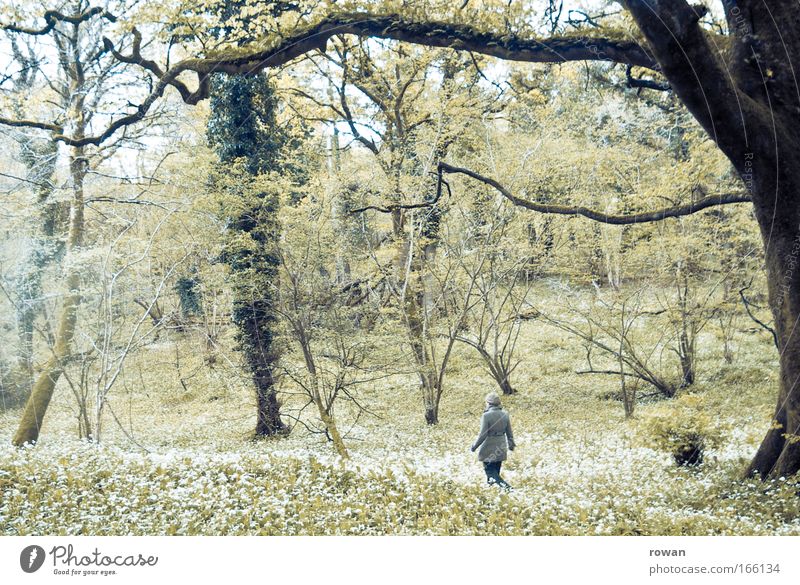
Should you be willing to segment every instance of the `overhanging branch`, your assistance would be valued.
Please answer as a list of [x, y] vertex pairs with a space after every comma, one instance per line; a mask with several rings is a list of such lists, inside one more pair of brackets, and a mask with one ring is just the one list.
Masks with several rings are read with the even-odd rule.
[[[64, 135], [60, 129], [50, 124], [47, 128], [56, 132], [54, 139], [73, 146], [99, 145], [120, 129], [140, 121], [168, 87], [173, 86], [187, 103], [195, 104], [209, 96], [208, 75], [217, 72], [232, 74], [251, 74], [264, 69], [281, 66], [308, 52], [325, 49], [328, 40], [335, 35], [348, 35], [395, 40], [426, 46], [473, 52], [511, 61], [552, 63], [583, 60], [608, 61], [657, 70], [658, 65], [652, 56], [637, 41], [595, 37], [562, 36], [539, 39], [481, 31], [469, 25], [438, 22], [415, 22], [396, 14], [378, 15], [359, 13], [342, 13], [329, 16], [312, 25], [300, 28], [290, 35], [271, 43], [265, 48], [262, 42], [255, 48], [236, 48], [203, 58], [186, 59], [163, 71], [154, 61], [143, 59], [139, 49], [141, 43], [134, 32], [133, 52], [128, 56], [119, 52], [112, 41], [104, 38], [104, 49], [123, 62], [138, 65], [159, 79], [151, 92], [134, 111], [113, 122], [102, 132], [94, 136], [76, 137]], [[198, 74], [199, 86], [197, 90], [191, 92], [179, 78], [186, 71]], [[44, 34], [53, 29], [50, 23], [55, 16], [50, 15], [47, 26], [35, 34]], [[99, 15], [98, 9], [92, 9], [85, 14]], [[61, 19], [73, 18], [60, 15]]]
[[632, 70], [632, 66], [628, 65], [626, 69], [626, 83], [628, 88], [649, 89], [657, 91], [671, 91], [671, 86], [667, 83], [663, 83], [653, 80], [633, 77]]
[[750, 202], [751, 198], [747, 194], [737, 193], [708, 196], [686, 204], [647, 212], [628, 214], [612, 214], [581, 206], [569, 206], [530, 201], [516, 196], [495, 180], [468, 169], [454, 166], [444, 163], [440, 163], [438, 168], [440, 173], [456, 173], [463, 174], [494, 188], [515, 205], [541, 213], [565, 215], [577, 215], [585, 217], [591, 220], [614, 225], [625, 225], [652, 222], [689, 215], [711, 207], [736, 203]]
[[220, 71], [236, 74], [282, 65], [303, 54], [316, 49], [324, 49], [328, 39], [336, 35], [349, 35], [394, 40], [432, 47], [448, 48], [460, 51], [470, 51], [510, 61], [559, 63], [580, 60], [607, 61], [638, 66], [656, 70], [658, 66], [654, 58], [638, 42], [598, 37], [559, 36], [540, 39], [481, 31], [469, 25], [433, 21], [425, 22], [411, 21], [397, 14], [379, 15], [359, 13], [340, 13], [324, 18], [316, 24], [301, 29], [266, 48], [260, 49], [243, 48], [231, 54], [222, 54], [203, 59], [189, 60], [188, 68], [201, 73]]
[[54, 132], [59, 134], [63, 131], [63, 127], [59, 125], [50, 123], [40, 122], [35, 120], [17, 119], [13, 119], [2, 117], [0, 117], [0, 125], [15, 127], [38, 129]]
[[[116, 50], [112, 41], [104, 36], [103, 41], [104, 49], [112, 54], [118, 61], [139, 66], [153, 74], [159, 80], [164, 79], [165, 73], [155, 61], [144, 58], [141, 52], [142, 35], [135, 27], [132, 29], [133, 41], [130, 55], [126, 55]], [[208, 75], [199, 75], [199, 86], [196, 91], [192, 91], [181, 81], [174, 77], [169, 78], [168, 83], [179, 92], [183, 101], [189, 104], [195, 104], [209, 96]]]

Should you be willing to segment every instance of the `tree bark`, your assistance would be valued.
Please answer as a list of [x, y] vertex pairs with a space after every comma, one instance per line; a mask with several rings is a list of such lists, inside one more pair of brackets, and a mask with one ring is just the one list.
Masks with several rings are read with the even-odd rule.
[[[775, 321], [775, 328], [779, 345], [780, 365], [779, 392], [772, 423], [747, 471], [747, 475], [757, 475], [761, 477], [789, 477], [800, 470], [800, 391], [797, 386], [800, 381], [800, 333], [796, 330], [800, 319], [800, 275], [798, 269], [798, 255], [800, 251], [800, 231], [795, 225], [791, 227], [784, 224], [772, 230], [771, 241], [764, 241], [767, 248], [767, 263], [769, 298]], [[762, 233], [768, 232], [762, 223]]]
[[[280, 404], [278, 400], [273, 371], [277, 359], [273, 347], [273, 329], [276, 319], [274, 315], [273, 302], [268, 291], [261, 291], [261, 298], [246, 299], [255, 293], [249, 283], [240, 282], [241, 276], [236, 275], [234, 279], [234, 322], [237, 327], [242, 349], [254, 382], [257, 406], [257, 415], [255, 436], [269, 436], [287, 433], [288, 429], [280, 417]], [[277, 280], [277, 274], [271, 274], [270, 280]]]

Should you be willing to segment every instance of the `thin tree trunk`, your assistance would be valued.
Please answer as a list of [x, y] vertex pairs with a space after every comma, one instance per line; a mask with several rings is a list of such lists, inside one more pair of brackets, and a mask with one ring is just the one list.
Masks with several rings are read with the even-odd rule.
[[694, 344], [690, 339], [685, 329], [680, 333], [679, 348], [679, 353], [682, 375], [681, 386], [686, 387], [691, 386], [694, 382], [695, 378], [694, 357]]
[[421, 375], [422, 382], [424, 414], [425, 420], [428, 425], [436, 425], [439, 421], [439, 405], [442, 392], [441, 387], [438, 383], [435, 371], [429, 371]]
[[349, 459], [349, 454], [343, 440], [338, 430], [334, 417], [328, 411], [323, 404], [318, 386], [319, 382], [316, 376], [312, 376], [313, 380], [314, 390], [313, 400], [318, 409], [319, 415], [334, 446], [338, 454], [344, 459]]
[[[433, 368], [433, 361], [427, 346], [423, 311], [425, 310], [420, 271], [417, 260], [412, 259], [407, 278], [407, 283], [403, 303], [405, 321], [413, 356], [418, 370], [423, 398], [425, 422], [430, 425], [438, 424], [438, 406], [440, 393], [436, 383], [437, 375]], [[407, 247], [411, 248], [411, 243], [407, 242]]]
[[507, 395], [511, 395], [516, 393], [516, 391], [511, 385], [509, 380], [509, 376], [504, 370], [500, 369], [497, 376], [494, 377], [498, 385], [501, 390], [502, 394]]
[[334, 446], [340, 456], [345, 459], [349, 459], [349, 454], [336, 424], [335, 419], [331, 412], [330, 408], [323, 403], [321, 385], [311, 347], [310, 340], [301, 324], [295, 327], [298, 341], [302, 350], [307, 370], [309, 374], [310, 381], [308, 390], [310, 394], [311, 398], [318, 410], [319, 415], [329, 437], [334, 444]]

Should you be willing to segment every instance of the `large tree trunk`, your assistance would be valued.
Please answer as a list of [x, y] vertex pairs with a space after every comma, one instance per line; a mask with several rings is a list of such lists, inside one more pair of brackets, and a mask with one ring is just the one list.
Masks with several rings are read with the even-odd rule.
[[45, 414], [53, 395], [57, 383], [63, 371], [65, 361], [70, 356], [80, 302], [80, 275], [78, 267], [69, 261], [81, 247], [84, 231], [84, 203], [83, 184], [86, 172], [86, 162], [82, 147], [74, 147], [71, 153], [70, 168], [73, 191], [69, 231], [67, 244], [66, 293], [61, 304], [61, 313], [55, 335], [55, 341], [51, 355], [34, 385], [15, 434], [11, 443], [17, 446], [37, 442]]
[[[800, 183], [800, 177], [784, 176], [780, 190], [776, 191], [778, 180], [771, 190], [767, 185], [763, 193], [782, 193], [783, 205], [779, 204], [786, 215], [773, 218], [765, 217], [770, 211], [763, 206], [757, 212], [765, 245], [770, 305], [774, 316], [775, 328], [779, 345], [780, 366], [779, 391], [772, 424], [747, 471], [751, 475], [779, 477], [792, 475], [800, 469], [800, 372], [800, 275], [800, 216], [795, 202], [791, 207], [787, 201], [789, 193], [795, 194]], [[800, 175], [800, 144], [796, 144], [794, 153], [784, 153], [787, 157], [780, 160], [785, 175]]]
[[745, 21], [743, 26], [732, 10], [728, 18], [744, 35], [758, 34], [758, 44], [751, 48], [751, 41], [738, 43], [735, 56], [740, 67], [739, 85], [757, 102], [762, 115], [747, 128], [748, 148], [734, 165], [751, 188], [755, 211], [764, 242], [770, 306], [774, 317], [780, 360], [779, 392], [772, 423], [747, 472], [764, 477], [790, 476], [800, 470], [800, 331], [800, 179], [800, 105], [794, 69], [800, 58], [800, 18], [795, 4], [788, 2], [758, 2], [746, 0], [739, 9]]
[[253, 375], [256, 390], [257, 408], [257, 419], [255, 431], [255, 436], [269, 436], [288, 433], [288, 428], [280, 418], [280, 403], [277, 398], [277, 394], [271, 369], [266, 367], [264, 372], [259, 366], [258, 372]]

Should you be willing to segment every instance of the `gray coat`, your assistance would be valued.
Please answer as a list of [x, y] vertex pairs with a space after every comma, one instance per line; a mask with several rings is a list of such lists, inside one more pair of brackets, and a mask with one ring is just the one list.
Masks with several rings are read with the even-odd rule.
[[471, 448], [472, 452], [479, 448], [478, 455], [478, 460], [482, 462], [494, 462], [507, 460], [507, 449], [514, 450], [515, 445], [508, 413], [498, 406], [491, 406], [484, 411], [481, 420], [480, 434]]

